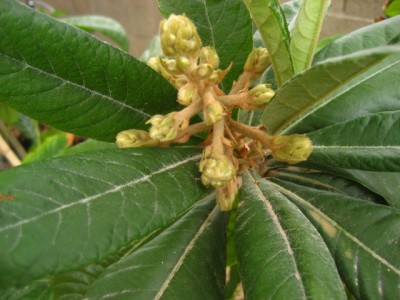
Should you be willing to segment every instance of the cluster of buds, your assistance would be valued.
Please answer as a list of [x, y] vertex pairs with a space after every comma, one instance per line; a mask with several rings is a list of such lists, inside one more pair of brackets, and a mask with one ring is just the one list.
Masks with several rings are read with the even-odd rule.
[[[229, 211], [232, 207], [239, 189], [240, 172], [251, 166], [256, 170], [262, 170], [266, 155], [271, 154], [274, 159], [292, 164], [307, 160], [312, 148], [311, 141], [304, 135], [280, 136], [271, 136], [261, 127], [253, 127], [243, 124], [232, 119], [233, 108], [248, 110], [263, 110], [273, 98], [275, 93], [269, 84], [258, 84], [252, 88], [252, 84], [270, 66], [270, 58], [267, 50], [263, 48], [254, 49], [249, 55], [244, 66], [244, 70], [227, 95], [218, 86], [230, 68], [224, 70], [218, 69], [220, 61], [216, 50], [209, 46], [202, 47], [202, 43], [195, 26], [186, 16], [171, 15], [168, 19], [162, 21], [160, 27], [161, 46], [166, 57], [155, 57], [148, 60], [148, 65], [173, 84], [178, 89], [177, 102], [184, 106], [182, 110], [163, 115], [155, 115], [148, 120], [149, 131], [137, 130], [127, 130], [118, 134], [116, 143], [120, 148], [133, 147], [165, 147], [172, 143], [184, 143], [192, 136], [201, 132], [210, 133], [201, 146], [204, 147], [203, 156], [199, 164], [203, 185], [215, 187], [217, 202], [221, 210]], [[190, 119], [198, 114], [203, 118], [200, 123], [191, 124]]]

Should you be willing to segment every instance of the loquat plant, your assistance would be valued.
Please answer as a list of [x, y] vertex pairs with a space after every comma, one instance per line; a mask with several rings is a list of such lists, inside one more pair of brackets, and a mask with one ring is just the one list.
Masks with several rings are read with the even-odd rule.
[[49, 157], [0, 172], [0, 299], [233, 299], [242, 292], [247, 299], [397, 299], [400, 293], [400, 138], [400, 45], [400, 15], [347, 34], [318, 48], [319, 33], [330, 4], [329, 0], [295, 0], [280, 4], [278, 0], [223, 0], [201, 1], [158, 0], [160, 10], [165, 18], [160, 25], [160, 50], [144, 62], [84, 31], [101, 31], [126, 49], [125, 32], [117, 23], [96, 16], [57, 20], [15, 0], [0, 0], [0, 104], [61, 130], [89, 138], [56, 157]]

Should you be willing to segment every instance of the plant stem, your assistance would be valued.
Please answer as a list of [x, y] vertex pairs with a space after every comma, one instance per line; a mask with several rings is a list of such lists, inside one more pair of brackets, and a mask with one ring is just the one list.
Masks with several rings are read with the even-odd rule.
[[259, 141], [265, 146], [269, 148], [270, 148], [272, 139], [273, 137], [264, 132], [257, 128], [249, 126], [233, 120], [230, 120], [229, 123], [231, 129], [236, 131], [246, 136], [250, 137]]
[[222, 140], [224, 136], [225, 119], [221, 119], [220, 121], [216, 122], [213, 126], [213, 137], [212, 142], [213, 150], [212, 150], [215, 155], [223, 155], [224, 153], [224, 149]]
[[244, 89], [244, 88], [248, 87], [251, 81], [251, 78], [253, 74], [248, 72], [243, 72], [239, 77], [237, 81], [238, 82], [235, 82], [230, 92], [229, 91], [229, 95], [233, 95], [238, 93], [239, 91]]
[[21, 164], [21, 162], [19, 159], [9, 146], [4, 139], [2, 135], [0, 135], [0, 154], [1, 154], [10, 162], [11, 166], [17, 166]]
[[200, 98], [192, 103], [187, 107], [178, 112], [180, 116], [184, 119], [188, 119], [188, 120], [193, 116], [198, 113], [202, 110], [202, 101]]
[[0, 131], [3, 136], [4, 136], [5, 140], [7, 140], [15, 150], [20, 158], [22, 159], [26, 156], [26, 152], [24, 147], [23, 147], [15, 136], [9, 132], [4, 122], [2, 121], [0, 121]]
[[248, 94], [246, 93], [242, 93], [238, 94], [222, 96], [217, 96], [216, 99], [221, 103], [225, 105], [229, 105], [242, 106], [242, 105], [247, 103], [248, 101]]
[[210, 126], [211, 125], [208, 125], [204, 122], [200, 122], [189, 126], [185, 131], [186, 134], [192, 135], [209, 130]]

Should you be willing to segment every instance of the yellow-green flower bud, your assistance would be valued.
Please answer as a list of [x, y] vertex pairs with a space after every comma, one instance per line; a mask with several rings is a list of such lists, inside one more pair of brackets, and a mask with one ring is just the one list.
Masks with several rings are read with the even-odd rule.
[[282, 136], [277, 136], [272, 139], [271, 149], [273, 158], [278, 161], [286, 162], [290, 164], [295, 164], [307, 160], [310, 155], [312, 151], [312, 143], [310, 139], [305, 135], [295, 134], [296, 135]]
[[268, 52], [267, 49], [263, 48], [255, 48], [249, 55], [245, 63], [244, 68], [245, 71], [253, 74], [254, 75], [252, 79], [253, 80], [257, 79], [267, 68], [271, 63], [270, 57]]
[[224, 109], [222, 105], [217, 101], [213, 101], [208, 103], [204, 109], [203, 113], [204, 115], [204, 121], [207, 125], [211, 125], [221, 120], [225, 115]]
[[203, 47], [200, 52], [200, 64], [210, 64], [213, 68], [217, 68], [219, 64], [219, 58], [217, 53], [213, 47], [207, 46], [208, 47]]
[[197, 55], [201, 47], [201, 41], [196, 29], [195, 25], [185, 16], [171, 14], [169, 18], [162, 21], [160, 25], [160, 36], [162, 49], [165, 55], [169, 56], [186, 55], [190, 56], [193, 55]]
[[189, 82], [183, 86], [179, 89], [178, 96], [178, 102], [183, 105], [187, 106], [191, 104], [194, 101], [199, 98], [197, 85], [191, 82]]
[[179, 70], [183, 73], [189, 70], [191, 64], [190, 59], [186, 56], [182, 55], [178, 55], [176, 58], [176, 65]]
[[216, 156], [204, 159], [200, 162], [199, 169], [202, 174], [201, 179], [204, 185], [211, 185], [215, 187], [222, 187], [226, 186], [229, 181], [235, 176], [235, 169], [233, 164], [227, 157], [223, 155], [218, 155], [220, 156]]
[[205, 79], [210, 78], [210, 77], [213, 73], [214, 69], [211, 64], [201, 64], [197, 66], [196, 73], [200, 79]]
[[153, 125], [152, 126], [149, 131], [149, 135], [153, 140], [157, 140], [163, 142], [172, 140], [176, 138], [181, 125], [182, 125], [182, 120], [180, 123], [176, 117], [176, 113], [172, 112], [164, 116], [162, 115], [155, 115], [145, 123]]
[[140, 147], [154, 147], [158, 145], [159, 143], [158, 141], [152, 140], [148, 132], [147, 131], [139, 130], [126, 130], [119, 133], [118, 134], [116, 138], [116, 143], [119, 148]]
[[181, 74], [181, 72], [177, 69], [177, 65], [175, 60], [171, 59], [162, 58], [161, 57], [160, 62], [164, 68], [167, 72], [174, 75]]
[[269, 85], [265, 84], [258, 84], [258, 85], [254, 87], [249, 91], [249, 96], [250, 94], [253, 103], [257, 106], [261, 106], [266, 104], [274, 97], [275, 93], [270, 87]]

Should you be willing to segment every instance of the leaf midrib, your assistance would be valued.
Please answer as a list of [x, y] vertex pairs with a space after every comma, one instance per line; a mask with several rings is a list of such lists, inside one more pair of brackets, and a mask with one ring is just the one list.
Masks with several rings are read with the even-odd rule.
[[272, 206], [268, 201], [260, 187], [254, 183], [258, 181], [255, 179], [250, 172], [246, 171], [247, 175], [251, 178], [260, 200], [262, 201], [263, 205], [266, 209], [283, 240], [286, 246], [287, 251], [289, 255], [292, 260], [294, 266], [295, 272], [294, 277], [300, 282], [300, 286], [303, 293], [303, 299], [307, 299], [306, 293], [303, 280], [298, 267], [297, 261], [292, 248], [288, 237], [286, 233], [279, 220], [279, 219]]
[[0, 233], [35, 221], [43, 217], [57, 213], [75, 206], [80, 205], [86, 204], [103, 196], [107, 195], [111, 193], [118, 192], [128, 187], [130, 187], [142, 182], [147, 181], [153, 176], [157, 175], [175, 168], [185, 164], [192, 161], [199, 160], [201, 157], [201, 155], [196, 155], [180, 161], [170, 165], [168, 165], [143, 177], [130, 181], [127, 183], [116, 186], [101, 193], [89, 196], [68, 204], [65, 204], [59, 207], [46, 212], [35, 216], [31, 218], [27, 219], [11, 224], [0, 229]]
[[[93, 96], [94, 95], [106, 99], [112, 103], [116, 105], [130, 110], [142, 115], [147, 118], [152, 116], [148, 114], [123, 102], [113, 98], [110, 96], [102, 94], [99, 92], [91, 89], [87, 87], [76, 83], [61, 77], [55, 74], [47, 72], [31, 65], [26, 62], [27, 61], [22, 62], [18, 60], [3, 53], [0, 53], [0, 55], [16, 63], [21, 65], [23, 69], [19, 70], [18, 72], [22, 71], [29, 68], [39, 73], [45, 74], [45, 75], [62, 82], [62, 84], [58, 85], [55, 89], [63, 85], [68, 84], [77, 88], [85, 91], [89, 93]], [[2, 76], [10, 76], [16, 73], [4, 75]], [[45, 92], [35, 93], [38, 94], [49, 92], [47, 91], [43, 91]], [[14, 96], [9, 96], [12, 97]]]
[[300, 203], [308, 208], [314, 212], [320, 217], [346, 236], [357, 245], [367, 253], [384, 265], [390, 269], [400, 277], [400, 269], [398, 269], [387, 261], [387, 260], [380, 256], [358, 239], [353, 235], [347, 231], [333, 220], [321, 211], [304, 199], [300, 197], [300, 196], [273, 182], [269, 181], [271, 184], [279, 190], [300, 202]]

